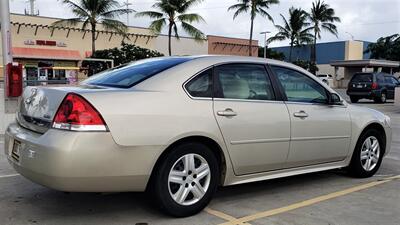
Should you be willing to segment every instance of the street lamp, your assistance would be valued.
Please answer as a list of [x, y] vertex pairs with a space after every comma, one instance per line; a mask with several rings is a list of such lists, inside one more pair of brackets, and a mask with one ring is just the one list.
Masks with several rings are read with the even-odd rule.
[[268, 33], [272, 33], [269, 31], [263, 31], [265, 32], [260, 32], [260, 34], [264, 34], [264, 58], [268, 57], [267, 56], [267, 52], [266, 54], [267, 48], [267, 41], [266, 37]]

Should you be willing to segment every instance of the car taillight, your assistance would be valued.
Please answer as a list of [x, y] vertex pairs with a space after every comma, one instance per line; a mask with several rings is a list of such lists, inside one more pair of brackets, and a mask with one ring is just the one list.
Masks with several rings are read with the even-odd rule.
[[377, 89], [378, 88], [378, 84], [375, 82], [373, 82], [372, 85], [372, 89]]
[[73, 93], [69, 93], [64, 99], [58, 109], [53, 122], [52, 127], [54, 128], [67, 130], [80, 131], [108, 131], [107, 127], [103, 119], [100, 114], [89, 102], [79, 95]]

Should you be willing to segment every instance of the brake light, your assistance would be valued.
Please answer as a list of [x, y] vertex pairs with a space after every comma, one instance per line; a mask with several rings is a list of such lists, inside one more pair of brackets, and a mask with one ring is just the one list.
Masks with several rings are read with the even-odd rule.
[[375, 82], [373, 82], [372, 85], [371, 89], [372, 88], [373, 89], [377, 89], [378, 88], [378, 84]]
[[79, 95], [73, 93], [69, 93], [64, 99], [58, 109], [54, 119], [52, 127], [54, 128], [67, 130], [80, 131], [107, 131], [107, 127], [103, 119], [98, 111], [85, 99]]

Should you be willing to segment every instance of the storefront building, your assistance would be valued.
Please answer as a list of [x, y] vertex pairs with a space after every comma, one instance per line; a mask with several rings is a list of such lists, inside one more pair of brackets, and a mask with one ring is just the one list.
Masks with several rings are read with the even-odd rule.
[[[74, 84], [78, 79], [82, 79], [86, 77], [85, 68], [82, 68], [82, 61], [91, 55], [91, 33], [88, 29], [81, 29], [81, 23], [74, 27], [54, 25], [52, 24], [60, 19], [47, 17], [16, 14], [11, 14], [11, 23], [12, 49], [14, 61], [19, 62], [23, 65], [23, 71], [27, 84], [35, 85], [33, 84], [67, 83]], [[194, 55], [211, 54], [236, 55], [249, 56], [247, 39], [212, 36], [207, 36], [207, 38], [199, 41], [192, 38], [181, 36], [179, 40], [172, 36], [172, 55]], [[147, 28], [129, 26], [127, 33], [127, 38], [122, 36], [115, 32], [107, 31], [100, 25], [98, 25], [96, 36], [96, 49], [99, 50], [120, 47], [121, 42], [132, 44], [145, 48], [158, 51], [168, 56], [168, 36], [163, 34], [157, 35], [154, 34]], [[252, 48], [253, 52], [253, 56], [257, 56], [258, 48], [258, 41], [253, 41]], [[2, 80], [3, 69], [0, 65], [0, 80]], [[2, 57], [0, 54], [0, 61]]]

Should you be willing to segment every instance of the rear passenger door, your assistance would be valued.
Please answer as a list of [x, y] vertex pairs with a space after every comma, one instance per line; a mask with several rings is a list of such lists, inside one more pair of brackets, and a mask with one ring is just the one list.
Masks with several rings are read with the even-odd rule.
[[289, 166], [294, 167], [311, 165], [342, 160], [347, 156], [350, 142], [351, 127], [350, 116], [346, 106], [342, 105], [328, 105], [328, 91], [321, 85], [311, 77], [299, 71], [289, 68], [278, 66], [271, 66], [271, 67], [278, 79], [286, 96], [286, 103], [289, 113], [291, 121], [291, 137], [289, 157], [287, 162]]
[[283, 101], [276, 96], [272, 82], [266, 70], [265, 65], [259, 64], [227, 64], [214, 67], [215, 94], [214, 101], [214, 114], [223, 136], [231, 158], [235, 173], [241, 175], [285, 168], [285, 164], [289, 149], [290, 127], [290, 121], [287, 109]]

